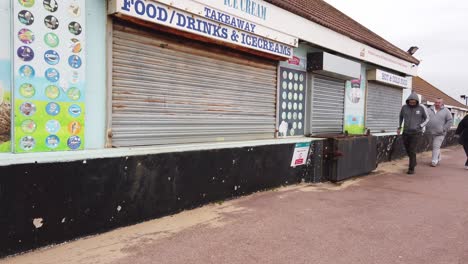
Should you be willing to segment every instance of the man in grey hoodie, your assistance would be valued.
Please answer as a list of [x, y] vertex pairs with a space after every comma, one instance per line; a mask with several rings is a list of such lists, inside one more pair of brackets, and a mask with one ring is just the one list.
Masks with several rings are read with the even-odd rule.
[[419, 104], [419, 98], [416, 93], [412, 93], [406, 101], [406, 105], [403, 106], [400, 113], [399, 126], [397, 131], [398, 135], [400, 134], [403, 122], [404, 120], [403, 133], [403, 140], [406, 151], [409, 157], [409, 165], [408, 174], [414, 174], [416, 165], [416, 150], [418, 143], [420, 137], [421, 137], [423, 129], [429, 121], [429, 118], [427, 113], [427, 109]]
[[432, 159], [431, 166], [436, 167], [440, 163], [441, 157], [440, 148], [448, 130], [449, 130], [452, 125], [453, 118], [451, 113], [448, 109], [444, 107], [443, 99], [437, 98], [433, 106], [431, 106], [428, 112], [430, 121], [427, 125], [427, 129], [426, 131], [432, 135], [433, 143], [432, 155]]

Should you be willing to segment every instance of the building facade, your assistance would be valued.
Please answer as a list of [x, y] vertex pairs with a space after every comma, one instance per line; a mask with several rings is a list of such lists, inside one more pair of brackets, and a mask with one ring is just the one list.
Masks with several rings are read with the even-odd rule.
[[[1, 90], [0, 170], [1, 222], [0, 233], [8, 238], [0, 243], [0, 255], [9, 254], [157, 217], [214, 201], [291, 183], [326, 180], [327, 160], [331, 153], [323, 136], [341, 134], [394, 133], [398, 125], [398, 114], [406, 90], [411, 89], [411, 77], [416, 75], [418, 61], [321, 1], [310, 1], [310, 9], [297, 9], [297, 1], [199, 0], [144, 1], [112, 0], [39, 1], [23, 0], [1, 2], [2, 34], [10, 38], [0, 44]], [[319, 18], [313, 15], [317, 6], [327, 6], [329, 17]], [[349, 29], [333, 24], [333, 16], [350, 20]], [[352, 34], [362, 31], [361, 37]], [[384, 41], [386, 48], [379, 46]]]

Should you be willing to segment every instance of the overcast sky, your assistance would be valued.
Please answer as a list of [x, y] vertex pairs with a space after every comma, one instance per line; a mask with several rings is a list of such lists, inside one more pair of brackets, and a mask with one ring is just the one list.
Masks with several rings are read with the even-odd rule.
[[324, 0], [371, 30], [405, 51], [412, 46], [418, 46], [419, 50], [413, 55], [420, 60], [419, 71], [419, 76], [456, 99], [460, 100], [460, 94], [468, 94], [468, 1], [464, 0], [394, 0], [390, 1], [374, 0]]

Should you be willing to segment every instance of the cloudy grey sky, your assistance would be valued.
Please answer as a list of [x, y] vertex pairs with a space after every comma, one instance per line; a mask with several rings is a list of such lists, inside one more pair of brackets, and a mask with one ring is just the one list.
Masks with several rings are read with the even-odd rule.
[[462, 0], [394, 0], [390, 1], [374, 0], [325, 0], [325, 1], [384, 38], [405, 51], [411, 46], [418, 46], [419, 50], [414, 56], [422, 61], [419, 67], [419, 76], [456, 99], [460, 100], [460, 94], [468, 94], [468, 1]]

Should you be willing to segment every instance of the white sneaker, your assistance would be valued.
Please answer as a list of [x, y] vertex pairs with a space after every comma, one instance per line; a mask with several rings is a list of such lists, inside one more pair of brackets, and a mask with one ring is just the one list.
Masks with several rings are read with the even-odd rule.
[[436, 162], [432, 161], [431, 163], [431, 167], [436, 167], [438, 164], [438, 162]]
[[465, 166], [465, 169], [468, 170], [468, 166]]

